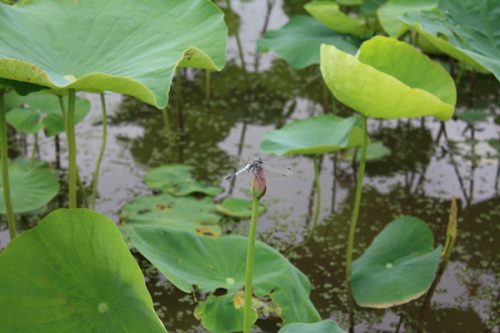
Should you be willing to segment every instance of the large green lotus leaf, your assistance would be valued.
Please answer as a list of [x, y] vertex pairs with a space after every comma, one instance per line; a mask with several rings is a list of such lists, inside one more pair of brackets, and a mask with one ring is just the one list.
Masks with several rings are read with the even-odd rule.
[[[232, 235], [218, 238], [200, 237], [191, 233], [170, 229], [148, 226], [134, 226], [131, 232], [131, 239], [136, 248], [178, 288], [185, 292], [190, 292], [193, 285], [205, 292], [213, 292], [220, 287], [233, 294], [244, 286], [247, 243], [247, 237]], [[255, 295], [259, 297], [269, 295], [274, 303], [281, 308], [282, 317], [285, 323], [294, 322], [313, 322], [320, 319], [317, 311], [309, 298], [311, 288], [308, 279], [284, 257], [280, 253], [264, 243], [257, 242], [256, 246], [253, 283]]]
[[441, 246], [434, 249], [434, 238], [431, 230], [423, 221], [415, 217], [405, 216], [392, 221], [378, 234], [362, 256], [353, 262], [350, 284], [355, 301], [362, 307], [385, 308], [406, 303], [419, 297], [425, 293], [432, 284], [439, 265], [441, 250]]
[[[14, 212], [19, 213], [35, 210], [47, 204], [59, 191], [59, 184], [58, 179], [54, 171], [44, 162], [32, 160], [19, 160], [9, 163], [9, 175], [11, 198]], [[5, 203], [3, 195], [0, 198], [0, 213], [6, 214]], [[0, 187], [4, 188], [0, 178]]]
[[205, 198], [200, 200], [192, 197], [174, 197], [166, 193], [156, 196], [147, 196], [137, 198], [126, 204], [121, 213], [121, 218], [125, 225], [159, 225], [171, 228], [183, 230], [195, 233], [201, 235], [218, 236], [222, 233], [219, 224], [220, 216], [215, 213], [215, 206], [211, 199]]
[[[7, 94], [5, 99], [7, 114], [6, 118], [8, 123], [17, 130], [24, 133], [33, 134], [43, 129], [48, 137], [64, 132], [65, 128], [63, 115], [59, 103], [58, 97], [50, 93], [40, 92], [30, 94], [26, 96], [21, 96], [13, 92]], [[77, 123], [83, 120], [90, 110], [90, 102], [86, 99], [77, 97], [75, 105], [75, 122]], [[67, 103], [66, 99], [64, 99], [65, 108]]]
[[227, 30], [222, 12], [209, 0], [110, 0], [104, 1], [74, 0], [48, 1], [26, 1], [14, 6], [0, 5], [0, 77], [42, 85], [57, 90], [111, 91], [133, 96], [158, 108], [164, 108], [168, 102], [168, 93], [176, 65], [220, 70], [224, 66], [227, 37]]
[[[202, 324], [209, 332], [220, 333], [229, 333], [241, 331], [243, 330], [244, 313], [242, 304], [235, 304], [234, 299], [235, 295], [228, 293], [228, 294], [221, 296], [210, 295], [206, 300], [199, 303], [195, 310], [195, 316], [201, 320]], [[253, 324], [257, 319], [257, 314], [254, 310], [252, 320]]]
[[354, 35], [360, 37], [368, 35], [372, 33], [366, 25], [366, 21], [359, 17], [355, 17], [348, 15], [341, 11], [338, 4], [332, 1], [324, 0], [317, 0], [309, 3], [304, 6], [307, 12], [319, 21], [329, 28], [341, 33]]
[[440, 0], [439, 10], [408, 14], [403, 17], [408, 23], [412, 24], [432, 43], [443, 52], [467, 64], [480, 71], [487, 71], [493, 74], [500, 81], [500, 32], [497, 27], [500, 20], [500, 7], [497, 0], [466, 0], [460, 1]]
[[296, 16], [291, 18], [287, 24], [278, 30], [269, 31], [257, 41], [257, 47], [260, 52], [273, 51], [295, 68], [300, 69], [311, 65], [320, 63], [320, 46], [324, 43], [335, 45], [340, 49], [351, 54], [355, 54], [359, 45], [359, 40], [350, 36], [337, 33], [327, 28], [312, 17], [306, 16]]
[[389, 37], [377, 36], [364, 43], [355, 57], [345, 53], [330, 45], [322, 45], [321, 52], [321, 69], [323, 77], [327, 85], [337, 99], [357, 111], [369, 117], [382, 118], [396, 118], [430, 116], [434, 116], [442, 120], [447, 120], [452, 116], [456, 101], [456, 88], [453, 80], [443, 67], [430, 59], [408, 44]]
[[[234, 218], [250, 218], [252, 214], [252, 201], [236, 198], [225, 198], [221, 203], [216, 206], [217, 211], [221, 214]], [[259, 215], [265, 212], [266, 208], [260, 204], [259, 211]]]
[[347, 333], [339, 327], [334, 321], [330, 320], [325, 320], [315, 323], [295, 323], [289, 324], [280, 329], [279, 333]]
[[211, 196], [214, 196], [222, 192], [222, 189], [218, 187], [207, 186], [199, 182], [192, 178], [192, 168], [191, 166], [176, 164], [159, 167], [151, 170], [145, 175], [145, 183], [150, 187], [154, 189], [158, 189], [164, 192], [177, 196], [187, 196], [196, 193], [200, 193]]
[[312, 154], [322, 154], [332, 152], [362, 144], [362, 138], [363, 134], [359, 117], [354, 117], [344, 118], [332, 115], [323, 115], [295, 121], [277, 130], [273, 130], [266, 133], [260, 148], [261, 152], [279, 155]]
[[383, 28], [390, 36], [399, 37], [409, 29], [409, 26], [402, 20], [402, 16], [407, 13], [423, 11], [424, 10], [430, 10], [438, 6], [438, 0], [392, 0], [387, 2], [378, 9], [377, 13], [379, 21]]
[[12, 241], [0, 255], [0, 333], [66, 333], [131, 332], [166, 333], [165, 329], [155, 313], [152, 300], [146, 288], [143, 275], [134, 258], [129, 251], [113, 221], [101, 214], [84, 209], [59, 209], [46, 216], [39, 225], [23, 233]]

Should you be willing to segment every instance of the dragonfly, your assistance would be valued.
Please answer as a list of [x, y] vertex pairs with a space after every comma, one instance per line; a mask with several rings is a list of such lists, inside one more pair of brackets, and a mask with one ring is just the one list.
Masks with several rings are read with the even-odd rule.
[[255, 157], [248, 162], [245, 166], [240, 169], [229, 175], [225, 179], [226, 181], [230, 180], [246, 172], [250, 172], [254, 174], [261, 168], [268, 171], [279, 174], [283, 176], [291, 176], [294, 172], [289, 168], [282, 168], [276, 167], [268, 163], [261, 158]]

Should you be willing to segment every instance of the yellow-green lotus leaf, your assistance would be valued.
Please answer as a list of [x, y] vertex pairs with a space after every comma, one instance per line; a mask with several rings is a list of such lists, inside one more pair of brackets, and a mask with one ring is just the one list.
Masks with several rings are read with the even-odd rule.
[[323, 1], [313, 1], [305, 5], [304, 7], [308, 13], [326, 26], [340, 33], [346, 33], [361, 37], [371, 34], [371, 32], [367, 27], [365, 22], [362, 18], [349, 15], [341, 11], [337, 3], [330, 1]]
[[447, 120], [452, 116], [456, 102], [456, 88], [452, 78], [441, 65], [433, 61], [410, 45], [389, 37], [377, 36], [362, 44], [361, 48], [356, 56], [349, 55], [330, 45], [321, 45], [321, 72], [327, 85], [336, 98], [346, 105], [369, 117], [394, 119], [399, 118], [427, 116], [433, 116], [441, 120]]

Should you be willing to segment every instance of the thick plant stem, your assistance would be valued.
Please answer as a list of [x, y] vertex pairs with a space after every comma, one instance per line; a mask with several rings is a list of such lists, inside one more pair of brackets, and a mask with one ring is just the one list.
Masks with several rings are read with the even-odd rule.
[[253, 269], [254, 261], [255, 243], [257, 220], [260, 199], [254, 197], [252, 203], [252, 211], [251, 222], [248, 240], [247, 253], [246, 263], [245, 284], [244, 311], [244, 333], [250, 333], [252, 324], [252, 289]]
[[69, 193], [69, 208], [77, 208], [77, 175], [76, 152], [75, 123], [75, 103], [76, 93], [74, 89], [69, 89], [67, 118], [66, 122], [67, 126], [66, 130], [68, 145], [68, 161], [69, 177], [68, 181]]
[[348, 290], [349, 310], [350, 327], [349, 331], [350, 333], [354, 332], [354, 301], [349, 283], [352, 267], [352, 256], [356, 227], [356, 225], [358, 220], [361, 202], [363, 184], [365, 171], [368, 136], [367, 119], [365, 115], [362, 115], [363, 129], [364, 134], [363, 139], [363, 144], [361, 148], [361, 158], [358, 172], [356, 189], [354, 205], [351, 222], [349, 228], [348, 242], [347, 246], [346, 263], [345, 271], [346, 275], [345, 277]]
[[8, 167], [7, 127], [6, 122], [6, 117], [4, 107], [4, 90], [0, 90], [0, 151], [1, 157], [2, 179], [2, 186], [7, 217], [7, 221], [11, 240], [16, 237], [16, 229], [13, 206], [11, 200], [10, 185]]
[[320, 171], [320, 167], [319, 162], [320, 158], [314, 158], [314, 177], [315, 181], [316, 203], [312, 227], [306, 239], [301, 243], [297, 245], [292, 247], [285, 252], [285, 256], [287, 256], [298, 249], [306, 245], [312, 238], [316, 229], [318, 223], [321, 206], [321, 188]]
[[100, 96], [101, 101], [102, 121], [102, 136], [100, 150], [96, 161], [95, 168], [93, 174], [92, 188], [91, 201], [91, 209], [95, 210], [96, 197], [101, 164], [106, 147], [107, 141], [107, 115], [106, 102], [104, 93], [101, 93]]

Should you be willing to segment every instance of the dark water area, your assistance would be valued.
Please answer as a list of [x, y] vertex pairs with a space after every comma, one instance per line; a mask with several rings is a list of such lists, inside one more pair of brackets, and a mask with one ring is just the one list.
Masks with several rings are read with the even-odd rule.
[[[383, 227], [397, 216], [413, 215], [427, 222], [433, 231], [437, 244], [444, 244], [451, 197], [457, 197], [459, 205], [458, 234], [456, 249], [432, 299], [431, 310], [427, 311], [426, 331], [432, 333], [499, 333], [500, 241], [500, 208], [499, 161], [487, 140], [500, 138], [500, 85], [493, 76], [465, 73], [458, 84], [458, 104], [456, 112], [479, 110], [490, 112], [487, 121], [470, 124], [455, 118], [444, 124], [432, 118], [405, 120], [369, 120], [370, 138], [383, 142], [392, 152], [390, 156], [368, 164], [354, 255], [359, 256]], [[143, 181], [144, 174], [151, 168], [165, 164], [182, 163], [193, 166], [197, 178], [226, 189], [217, 199], [228, 197], [248, 198], [249, 178], [237, 179], [233, 186], [222, 179], [240, 163], [259, 154], [259, 147], [264, 133], [294, 120], [327, 113], [352, 114], [326, 93], [318, 66], [296, 71], [272, 54], [255, 54], [255, 43], [264, 27], [269, 8], [264, 0], [232, 0], [233, 9], [238, 18], [237, 25], [243, 48], [244, 69], [234, 34], [230, 37], [227, 66], [222, 73], [210, 72], [210, 89], [207, 97], [206, 71], [187, 69], [180, 70], [172, 86], [168, 114], [172, 133], [167, 134], [162, 112], [131, 98], [113, 94], [108, 96], [110, 118], [109, 139], [100, 181], [100, 194], [96, 209], [119, 222], [119, 210], [132, 198], [150, 193]], [[344, 257], [355, 186], [352, 163], [341, 154], [324, 156], [321, 165], [321, 208], [320, 223], [308, 245], [294, 252], [290, 259], [311, 281], [313, 302], [324, 319], [332, 318], [344, 328], [348, 326], [348, 313], [344, 275]], [[258, 239], [282, 251], [304, 240], [311, 228], [314, 199], [313, 161], [305, 157], [282, 157], [263, 156], [273, 164], [290, 167], [295, 171], [292, 177], [269, 177], [267, 193], [262, 202], [269, 208], [259, 221]], [[169, 332], [205, 332], [192, 313], [196, 303], [192, 295], [178, 290], [137, 254], [157, 309]], [[386, 310], [356, 309], [356, 332], [395, 332], [399, 322], [399, 332], [415, 332], [422, 303], [422, 298], [414, 302]], [[86, 121], [77, 126], [78, 164], [84, 183], [89, 184], [101, 137], [99, 95], [81, 94], [92, 100], [92, 110]], [[271, 11], [268, 29], [275, 29], [287, 22], [288, 16], [301, 13], [304, 0], [283, 1], [277, 1]], [[48, 211], [64, 204], [62, 195], [43, 211], [22, 217], [22, 228], [30, 228]], [[41, 157], [50, 162], [55, 160], [54, 141], [41, 137]], [[247, 234], [248, 222], [224, 225], [226, 233]], [[258, 321], [258, 332], [278, 332], [279, 322]], [[5, 245], [9, 235], [1, 223], [0, 246]], [[22, 150], [23, 142], [15, 139], [12, 146]], [[65, 169], [66, 156], [63, 152], [62, 162]], [[33, 139], [28, 138], [28, 151]]]

